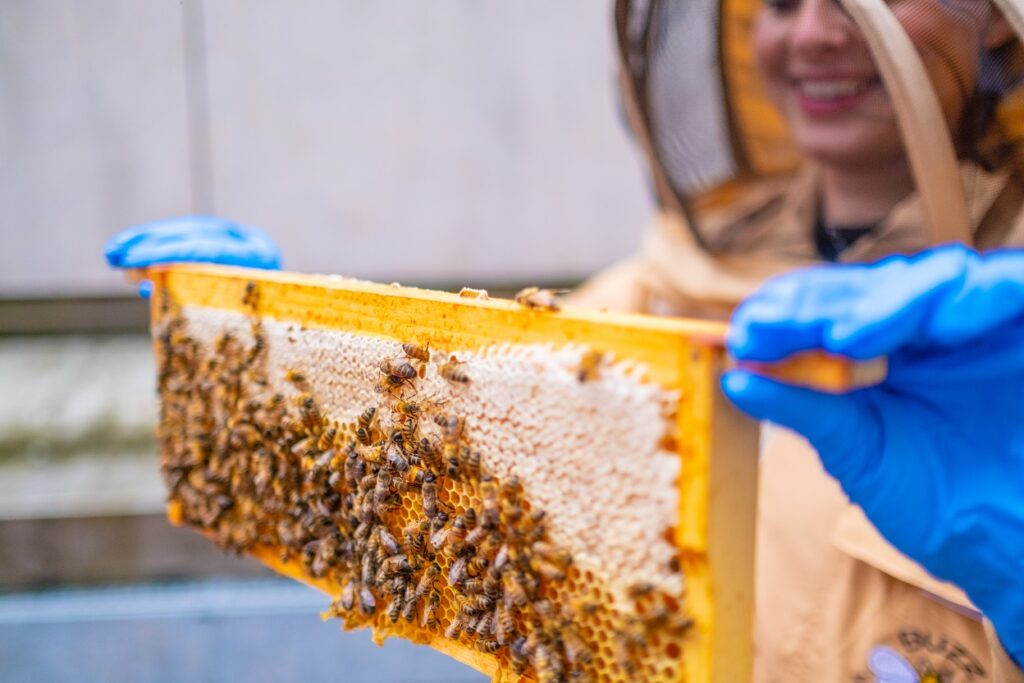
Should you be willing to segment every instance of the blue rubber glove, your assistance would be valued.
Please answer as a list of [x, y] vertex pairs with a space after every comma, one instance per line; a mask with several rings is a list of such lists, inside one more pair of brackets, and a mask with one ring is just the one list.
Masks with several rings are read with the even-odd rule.
[[890, 542], [937, 577], [958, 584], [993, 624], [1007, 651], [1019, 663], [1024, 663], [1024, 252], [1006, 251], [983, 256], [958, 245], [932, 250], [911, 258], [895, 257], [871, 265], [824, 267], [795, 272], [771, 281], [736, 310], [727, 346], [739, 361], [775, 361], [801, 350], [820, 349], [860, 360], [889, 355], [889, 375], [882, 385], [842, 395], [830, 395], [778, 383], [741, 369], [725, 374], [722, 389], [739, 408], [756, 417], [783, 425], [804, 435], [818, 451], [824, 466]]
[[[281, 269], [281, 251], [264, 231], [211, 216], [186, 216], [155, 221], [123, 230], [110, 239], [105, 246], [105, 255], [110, 266], [117, 268], [141, 268], [156, 264], [174, 262], [201, 262], [269, 269]], [[140, 285], [140, 294], [148, 296], [147, 282]]]

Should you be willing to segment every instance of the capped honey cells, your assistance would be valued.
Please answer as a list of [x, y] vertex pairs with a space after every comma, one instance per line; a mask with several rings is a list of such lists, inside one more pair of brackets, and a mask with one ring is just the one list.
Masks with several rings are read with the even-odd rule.
[[259, 317], [259, 288], [251, 282], [244, 294], [248, 315], [164, 303], [154, 334], [159, 360], [161, 462], [173, 519], [200, 529], [227, 551], [273, 557], [311, 579], [328, 582], [335, 594], [323, 617], [340, 619], [346, 629], [370, 627], [378, 640], [392, 635], [427, 644], [455, 641], [499, 662], [504, 679], [542, 682], [679, 680], [681, 652], [690, 634], [679, 558], [669, 539], [677, 505], [675, 456], [665, 450], [674, 396], [642, 381], [642, 372], [590, 349], [504, 346], [473, 350], [445, 349], [421, 339], [394, 340], [334, 331], [310, 330]]

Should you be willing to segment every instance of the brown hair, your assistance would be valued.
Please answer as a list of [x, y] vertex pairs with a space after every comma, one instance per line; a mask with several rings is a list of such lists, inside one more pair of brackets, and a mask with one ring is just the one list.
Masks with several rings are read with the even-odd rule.
[[1024, 95], [1024, 48], [1018, 40], [1012, 40], [984, 54], [980, 68], [981, 72], [975, 92], [967, 104], [955, 140], [959, 157], [975, 162], [987, 170], [994, 171], [1013, 164], [1018, 172], [1024, 174], [1024, 141], [1019, 132], [1005, 126], [1008, 105]]

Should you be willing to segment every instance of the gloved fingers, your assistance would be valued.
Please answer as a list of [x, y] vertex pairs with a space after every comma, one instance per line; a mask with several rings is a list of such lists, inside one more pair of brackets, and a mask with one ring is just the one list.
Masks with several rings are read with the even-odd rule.
[[771, 362], [804, 350], [819, 349], [857, 359], [868, 359], [888, 354], [908, 344], [917, 343], [936, 306], [958, 288], [963, 279], [969, 259], [978, 257], [963, 246], [951, 246], [929, 252], [914, 258], [894, 257], [869, 266], [834, 266], [813, 268], [795, 272], [770, 281], [736, 310], [726, 344], [738, 359]]
[[1024, 323], [1024, 253], [1020, 250], [1002, 250], [971, 259], [959, 288], [951, 293], [935, 310], [927, 332], [928, 337], [943, 345], [954, 346], [964, 344], [999, 330], [1011, 323]]
[[804, 436], [817, 450], [827, 470], [846, 488], [850, 484], [856, 490], [856, 480], [868, 467], [872, 466], [881, 449], [881, 427], [869, 406], [852, 394], [841, 395], [829, 394], [783, 384], [742, 369], [736, 369], [723, 374], [722, 387], [725, 394], [738, 408], [757, 419], [769, 421], [788, 428]]
[[203, 233], [212, 235], [225, 233], [233, 223], [227, 220], [211, 216], [191, 215], [156, 220], [121, 230], [106, 242], [105, 251], [110, 265], [118, 267], [114, 260], [122, 257], [130, 249], [141, 242], [168, 239], [180, 239], [189, 235]]
[[191, 236], [185, 240], [163, 240], [156, 242], [141, 242], [130, 249], [121, 260], [120, 267], [129, 268], [139, 268], [157, 264], [173, 262], [202, 262], [262, 268], [277, 268], [278, 255], [266, 253], [256, 245], [247, 242], [235, 241], [226, 241], [220, 238], [211, 238], [203, 236]]
[[265, 232], [219, 218], [204, 216], [191, 216], [157, 221], [127, 229], [114, 236], [104, 248], [111, 267], [138, 268], [158, 263], [191, 261], [274, 269], [280, 268], [280, 251]]

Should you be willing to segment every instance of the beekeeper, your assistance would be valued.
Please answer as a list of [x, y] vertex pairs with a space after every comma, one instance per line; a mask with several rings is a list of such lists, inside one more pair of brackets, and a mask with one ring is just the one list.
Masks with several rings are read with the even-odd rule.
[[[646, 151], [661, 210], [639, 253], [591, 280], [574, 295], [578, 305], [661, 314], [726, 317], [745, 299], [733, 322], [729, 348], [742, 360], [777, 359], [799, 349], [822, 348], [858, 358], [888, 355], [890, 375], [880, 387], [845, 396], [828, 396], [778, 384], [741, 370], [726, 374], [723, 388], [740, 407], [771, 422], [763, 431], [757, 573], [756, 680], [762, 683], [1024, 681], [1024, 569], [1024, 355], [1021, 351], [1024, 255], [979, 256], [975, 249], [1024, 245], [1018, 142], [1024, 53], [1013, 29], [1022, 17], [1015, 0], [951, 0], [755, 0], [617, 1], [615, 11], [625, 107], [638, 143]], [[127, 268], [174, 260], [201, 260], [274, 267], [280, 256], [263, 234], [215, 218], [150, 224], [124, 233], [107, 245], [110, 262]], [[856, 263], [919, 251], [878, 264], [789, 271], [823, 261]], [[969, 245], [928, 248], [948, 241]]]

